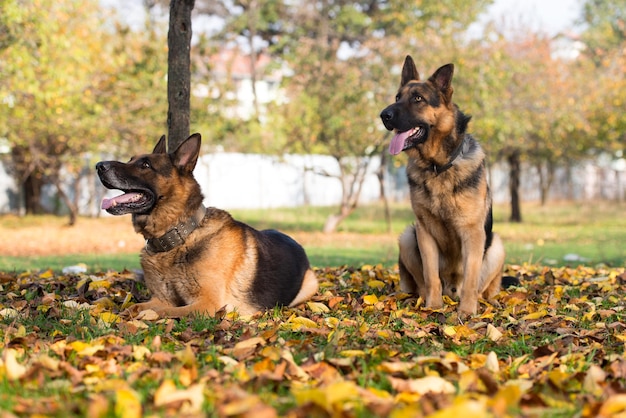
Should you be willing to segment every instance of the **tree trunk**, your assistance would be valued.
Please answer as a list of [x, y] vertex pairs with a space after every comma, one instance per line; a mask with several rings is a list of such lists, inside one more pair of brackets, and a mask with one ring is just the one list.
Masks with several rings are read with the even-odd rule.
[[36, 170], [27, 176], [22, 186], [24, 199], [23, 202], [26, 215], [27, 214], [42, 214], [43, 210], [41, 204], [41, 189], [43, 184], [41, 174]]
[[190, 131], [190, 47], [192, 32], [191, 15], [194, 5], [194, 0], [171, 0], [168, 37], [168, 112], [167, 116], [168, 134], [168, 152], [174, 151], [189, 135]]
[[545, 171], [542, 162], [536, 162], [536, 169], [538, 173], [540, 190], [540, 198], [541, 206], [545, 206], [547, 202], [549, 191], [554, 179], [555, 171], [555, 165], [550, 161], [546, 161], [545, 166]]
[[516, 149], [509, 154], [507, 158], [510, 170], [509, 179], [509, 187], [511, 199], [511, 211], [510, 222], [522, 222], [522, 217], [520, 203], [520, 197], [519, 192], [521, 172], [521, 166], [520, 151]]
[[69, 221], [68, 226], [74, 226], [77, 220], [78, 208], [75, 204], [64, 191], [59, 177], [55, 175], [53, 178], [53, 182], [61, 199], [67, 207], [69, 212]]
[[341, 222], [344, 220], [354, 211], [355, 207], [343, 206], [342, 207], [339, 214], [331, 214], [327, 219], [324, 225], [323, 232], [327, 234], [335, 232]]
[[342, 200], [338, 214], [330, 214], [326, 221], [323, 230], [324, 233], [330, 233], [335, 232], [339, 224], [353, 212], [357, 207], [360, 196], [369, 165], [370, 157], [363, 157], [358, 163], [355, 172], [351, 175], [348, 170], [343, 165], [341, 157], [335, 157], [339, 165], [340, 171], [340, 175], [339, 179], [342, 185]]

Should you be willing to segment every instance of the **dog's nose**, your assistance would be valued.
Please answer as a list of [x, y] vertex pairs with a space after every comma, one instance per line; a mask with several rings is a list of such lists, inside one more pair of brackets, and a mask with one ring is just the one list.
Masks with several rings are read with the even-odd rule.
[[389, 108], [385, 108], [381, 113], [380, 116], [384, 123], [392, 120], [394, 118], [394, 114], [393, 109]]
[[102, 173], [107, 171], [109, 169], [110, 165], [105, 162], [98, 162], [96, 165], [96, 169], [98, 173]]
[[386, 108], [380, 113], [380, 116], [384, 125], [388, 130], [392, 130], [394, 128], [392, 123], [395, 117], [395, 114], [392, 107], [391, 106]]

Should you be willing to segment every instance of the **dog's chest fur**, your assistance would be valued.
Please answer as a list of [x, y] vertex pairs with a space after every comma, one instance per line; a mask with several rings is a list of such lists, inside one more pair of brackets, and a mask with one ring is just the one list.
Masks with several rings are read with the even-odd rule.
[[[167, 252], [153, 253], [146, 249], [141, 251], [141, 263], [145, 273], [146, 284], [154, 296], [175, 306], [181, 306], [188, 305], [199, 296], [202, 287], [211, 286], [212, 277], [219, 278], [236, 276], [236, 272], [222, 270], [233, 265], [232, 260], [224, 258], [223, 246], [239, 245], [240, 240], [230, 240], [224, 243], [224, 237], [232, 237], [239, 229], [230, 215], [225, 211], [209, 207], [208, 213], [198, 229], [193, 232], [184, 244]], [[228, 286], [229, 283], [222, 283], [216, 279], [213, 288], [221, 297], [231, 303], [240, 298], [235, 287]], [[245, 269], [252, 261], [243, 257], [238, 261], [241, 268]], [[232, 254], [242, 254], [233, 248]], [[225, 230], [231, 230], [229, 234], [221, 234]]]
[[450, 169], [442, 173], [437, 173], [428, 167], [421, 159], [421, 153], [416, 149], [408, 150], [409, 162], [407, 168], [407, 177], [409, 182], [411, 203], [419, 224], [424, 228], [428, 229], [434, 237], [449, 237], [453, 240], [438, 243], [440, 247], [448, 247], [452, 246], [460, 248], [460, 241], [455, 231], [478, 224], [483, 225], [487, 214], [485, 208], [490, 205], [474, 205], [478, 195], [482, 201], [489, 201], [489, 195], [485, 172], [484, 153], [479, 144], [470, 135], [468, 139], [470, 143], [467, 153], [459, 157]]

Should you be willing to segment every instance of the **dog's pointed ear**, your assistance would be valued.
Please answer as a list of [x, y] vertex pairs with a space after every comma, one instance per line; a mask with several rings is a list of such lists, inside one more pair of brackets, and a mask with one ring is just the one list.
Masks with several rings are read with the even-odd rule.
[[404, 62], [402, 70], [401, 80], [400, 87], [402, 87], [411, 81], [415, 80], [419, 80], [419, 74], [412, 58], [410, 55], [407, 55]]
[[176, 167], [186, 172], [192, 172], [195, 167], [200, 152], [201, 136], [199, 133], [194, 133], [183, 142], [179, 146], [173, 153], [173, 162]]
[[155, 154], [166, 153], [166, 137], [167, 136], [163, 135], [162, 136], [156, 145], [152, 153]]
[[454, 71], [454, 65], [450, 63], [439, 68], [429, 79], [444, 95], [448, 103], [450, 101], [453, 91], [452, 85], [451, 84]]

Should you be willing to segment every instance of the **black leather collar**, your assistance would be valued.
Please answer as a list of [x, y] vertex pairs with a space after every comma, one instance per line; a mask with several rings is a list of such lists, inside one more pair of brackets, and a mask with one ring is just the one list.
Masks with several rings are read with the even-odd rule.
[[206, 213], [206, 208], [201, 204], [195, 214], [184, 222], [179, 223], [163, 235], [160, 237], [148, 239], [146, 241], [146, 250], [153, 253], [166, 252], [171, 250], [183, 244], [188, 236], [199, 226]]
[[433, 164], [432, 169], [436, 176], [446, 171], [451, 168], [454, 162], [458, 157], [463, 155], [463, 154], [468, 152], [469, 144], [468, 135], [464, 135], [463, 139], [459, 145], [455, 150], [450, 157], [449, 161], [445, 164], [440, 166], [436, 164]]

